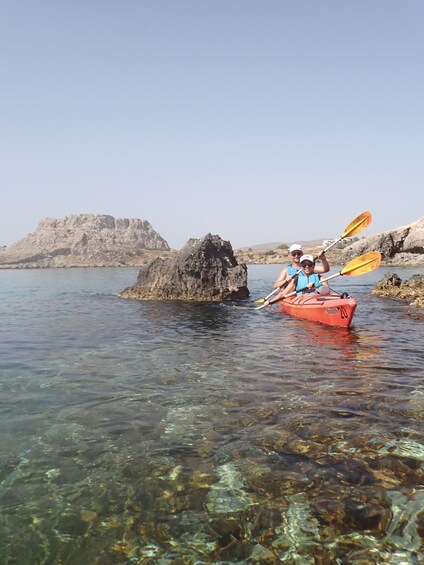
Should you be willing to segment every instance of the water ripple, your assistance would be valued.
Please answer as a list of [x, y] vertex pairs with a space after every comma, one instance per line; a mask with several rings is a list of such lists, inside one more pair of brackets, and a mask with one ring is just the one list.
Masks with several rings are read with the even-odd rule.
[[[423, 553], [424, 394], [422, 320], [409, 317], [403, 304], [370, 296], [370, 290], [383, 271], [355, 279], [344, 278], [336, 283], [357, 297], [359, 305], [352, 330], [338, 330], [287, 317], [274, 308], [256, 311], [249, 300], [234, 304], [122, 301], [116, 293], [136, 280], [136, 269], [82, 269], [78, 270], [1, 271], [0, 379], [2, 440], [0, 446], [0, 563], [5, 563], [237, 563], [418, 563]], [[249, 286], [254, 298], [268, 293], [275, 275], [273, 266], [249, 268]]]

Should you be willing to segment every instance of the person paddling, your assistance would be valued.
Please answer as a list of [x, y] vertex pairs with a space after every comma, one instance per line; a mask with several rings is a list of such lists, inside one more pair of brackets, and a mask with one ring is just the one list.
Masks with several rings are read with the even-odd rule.
[[299, 259], [299, 267], [295, 274], [286, 278], [287, 284], [275, 298], [265, 301], [263, 306], [267, 306], [279, 301], [288, 294], [296, 291], [296, 294], [301, 294], [304, 292], [314, 292], [317, 288], [321, 287], [323, 283], [320, 282], [320, 274], [323, 274], [329, 271], [330, 267], [324, 253], [321, 253], [319, 257], [323, 265], [315, 266], [315, 260], [312, 255], [306, 254], [302, 255]]
[[[300, 264], [300, 259], [303, 254], [302, 245], [294, 243], [290, 246], [289, 251], [292, 262], [283, 269], [278, 276], [274, 284], [273, 288], [279, 288], [283, 286], [286, 286], [301, 269]], [[327, 273], [330, 269], [330, 266], [325, 255], [325, 250], [316, 257], [321, 261], [322, 265], [315, 266], [315, 272], [319, 274]]]
[[329, 286], [326, 282], [322, 283], [320, 279], [319, 268], [315, 266], [315, 261], [312, 255], [307, 254], [300, 257], [300, 263], [302, 270], [297, 276], [296, 284], [293, 280], [293, 285], [295, 284], [296, 295], [314, 292], [324, 285]]
[[274, 284], [273, 288], [279, 288], [286, 284], [290, 282], [295, 274], [299, 271], [300, 267], [300, 257], [303, 255], [302, 246], [295, 243], [290, 246], [289, 251], [291, 258], [291, 264], [289, 264], [284, 268], [282, 270], [278, 276]]

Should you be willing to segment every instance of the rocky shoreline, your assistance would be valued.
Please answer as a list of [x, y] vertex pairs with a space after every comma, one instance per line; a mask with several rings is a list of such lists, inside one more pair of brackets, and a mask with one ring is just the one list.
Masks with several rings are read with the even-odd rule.
[[[259, 264], [280, 264], [284, 265], [290, 262], [290, 256], [287, 251], [276, 250], [257, 250], [239, 249], [235, 251], [236, 258], [241, 262], [252, 265]], [[399, 254], [394, 258], [383, 258], [381, 265], [393, 267], [424, 267], [424, 253], [416, 254], [405, 253]], [[345, 249], [332, 249], [326, 255], [330, 265], [335, 266], [343, 265], [362, 254], [362, 253], [357, 254], [352, 252], [347, 255]], [[316, 256], [322, 251], [323, 246], [316, 246], [310, 247], [304, 246], [304, 252]]]
[[[158, 258], [164, 259], [178, 255], [177, 250], [159, 250], [133, 249], [129, 248], [125, 250], [102, 252], [84, 255], [75, 256], [63, 253], [60, 255], [54, 252], [48, 252], [22, 257], [17, 257], [6, 252], [0, 253], [0, 269], [27, 269], [60, 268], [105, 267], [141, 267]], [[244, 263], [248, 265], [272, 264], [287, 265], [290, 261], [289, 253], [278, 250], [260, 250], [236, 249], [234, 253], [239, 263]], [[424, 254], [400, 254], [394, 259], [383, 259], [381, 265], [393, 267], [424, 267]], [[359, 255], [353, 254], [347, 259], [342, 250], [332, 250], [326, 254], [331, 266], [342, 266]], [[323, 246], [304, 247], [304, 252], [316, 256], [322, 251]]]
[[372, 292], [374, 294], [383, 297], [407, 301], [411, 307], [424, 308], [424, 275], [415, 274], [406, 280], [402, 280], [396, 273], [388, 273], [377, 283]]
[[[0, 247], [0, 269], [103, 267], [145, 267], [156, 261], [176, 266], [182, 253], [171, 249], [166, 241], [155, 231], [147, 220], [120, 218], [99, 214], [79, 214], [57, 220], [49, 218], [42, 220], [34, 233], [7, 247]], [[372, 236], [359, 238], [347, 245], [347, 239], [332, 247], [326, 254], [329, 262], [333, 267], [345, 265], [351, 260], [371, 251], [379, 251], [383, 254], [382, 266], [399, 267], [424, 267], [424, 216], [411, 224]], [[408, 300], [415, 307], [424, 308], [424, 286], [420, 280], [414, 278], [411, 282], [401, 281], [395, 273], [375, 286], [375, 294], [392, 298]], [[291, 262], [287, 244], [280, 244], [273, 248], [242, 248], [235, 250], [232, 261], [240, 265], [276, 264], [283, 266]], [[303, 251], [317, 257], [325, 245], [305, 245]]]
[[[59, 268], [82, 267], [142, 266], [159, 257], [164, 258], [175, 256], [178, 252], [171, 249], [166, 240], [155, 231], [147, 220], [120, 218], [99, 214], [81, 214], [58, 219], [48, 218], [41, 220], [35, 232], [8, 247], [0, 247], [0, 269], [25, 268]], [[338, 243], [326, 254], [331, 265], [344, 265], [349, 261], [369, 251], [380, 251], [383, 255], [382, 266], [424, 266], [424, 217], [408, 225], [375, 235], [358, 239], [349, 245], [347, 240]], [[238, 262], [248, 264], [287, 264], [290, 260], [287, 245], [283, 244], [266, 249], [252, 248], [238, 248], [234, 252]], [[316, 256], [323, 250], [324, 245], [305, 245], [304, 252]]]
[[[283, 249], [279, 248], [271, 249], [258, 249], [245, 248], [235, 250], [235, 254], [238, 261], [249, 265], [266, 264], [278, 264], [285, 265], [291, 262], [291, 258], [287, 248]], [[334, 248], [327, 253], [327, 258], [331, 264], [339, 266], [343, 250]], [[316, 256], [323, 251], [323, 245], [319, 246], [303, 246], [303, 252]]]

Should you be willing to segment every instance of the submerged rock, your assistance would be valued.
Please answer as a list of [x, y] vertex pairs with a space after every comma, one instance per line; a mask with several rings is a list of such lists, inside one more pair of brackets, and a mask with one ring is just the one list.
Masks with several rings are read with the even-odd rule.
[[229, 241], [224, 241], [217, 235], [209, 234], [199, 239], [190, 239], [180, 252], [172, 257], [160, 258], [154, 260], [140, 270], [136, 284], [123, 290], [120, 294], [121, 297], [142, 300], [185, 300], [208, 301], [224, 301], [242, 299], [249, 297], [247, 285], [247, 268], [245, 264], [238, 264]]
[[212, 485], [209, 492], [206, 506], [209, 512], [217, 514], [224, 513], [222, 514], [240, 512], [255, 504], [248, 495], [244, 488], [244, 480], [242, 475], [232, 463], [227, 463], [218, 468], [219, 481]]
[[424, 308], [424, 275], [419, 275], [417, 274], [404, 281], [395, 273], [386, 273], [382, 280], [379, 281], [372, 291], [373, 294], [384, 297], [406, 300], [413, 306]]

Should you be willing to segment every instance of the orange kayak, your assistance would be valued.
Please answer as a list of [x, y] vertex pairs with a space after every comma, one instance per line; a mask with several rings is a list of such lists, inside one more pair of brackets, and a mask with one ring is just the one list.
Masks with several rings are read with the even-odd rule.
[[324, 296], [314, 293], [289, 297], [279, 302], [280, 307], [285, 313], [295, 317], [309, 320], [332, 326], [348, 328], [351, 323], [357, 304], [353, 298], [343, 298], [337, 294], [329, 294]]

